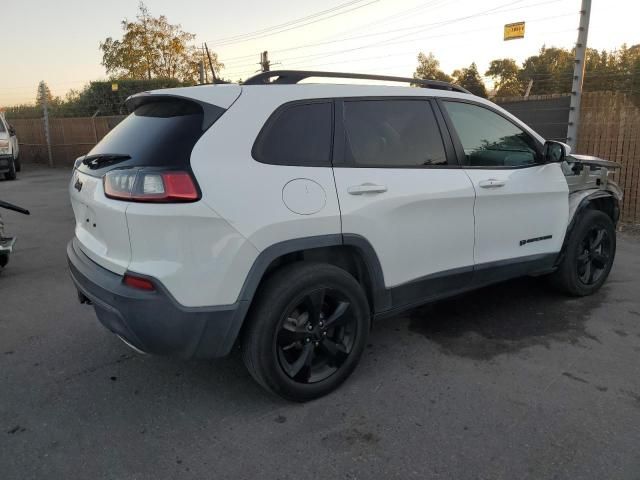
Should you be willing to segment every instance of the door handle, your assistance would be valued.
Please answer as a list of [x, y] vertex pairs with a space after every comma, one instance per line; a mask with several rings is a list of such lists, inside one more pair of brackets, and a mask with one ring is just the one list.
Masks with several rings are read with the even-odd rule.
[[387, 191], [387, 187], [383, 185], [379, 185], [367, 183], [355, 186], [350, 186], [347, 190], [349, 194], [354, 195], [362, 195], [368, 193], [383, 193]]
[[483, 180], [479, 182], [479, 186], [482, 188], [497, 188], [502, 187], [506, 185], [506, 181], [504, 180], [492, 179], [486, 179], [488, 180]]

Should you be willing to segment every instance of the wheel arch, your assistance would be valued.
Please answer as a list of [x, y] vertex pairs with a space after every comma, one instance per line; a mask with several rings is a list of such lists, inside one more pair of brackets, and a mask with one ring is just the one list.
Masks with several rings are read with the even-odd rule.
[[263, 282], [276, 270], [285, 265], [300, 261], [319, 261], [338, 266], [352, 274], [363, 287], [369, 301], [372, 312], [383, 310], [388, 307], [386, 301], [384, 279], [381, 266], [378, 257], [370, 243], [364, 238], [358, 235], [342, 234], [332, 234], [293, 239], [271, 245], [260, 253], [249, 271], [239, 296], [239, 300], [250, 303]]
[[601, 211], [608, 215], [615, 225], [619, 218], [620, 212], [619, 199], [612, 191], [604, 190], [588, 191], [590, 190], [573, 194], [576, 196], [570, 199], [570, 220], [568, 225], [560, 254], [556, 262], [556, 266], [560, 263], [564, 257], [569, 239], [579, 220], [586, 211], [593, 210]]
[[256, 293], [261, 286], [277, 269], [295, 262], [308, 260], [313, 261], [322, 261], [339, 267], [351, 273], [363, 287], [372, 313], [387, 310], [391, 305], [391, 297], [385, 286], [381, 265], [373, 247], [365, 238], [354, 234], [333, 234], [293, 239], [271, 245], [260, 253], [251, 268], [242, 288], [237, 302], [241, 309], [238, 320], [226, 336], [230, 344], [236, 343], [240, 337], [247, 315]]
[[570, 219], [568, 231], [574, 226], [580, 216], [588, 209], [593, 209], [602, 211], [608, 215], [615, 225], [619, 218], [620, 211], [619, 200], [613, 192], [606, 190], [600, 190], [590, 191], [588, 190], [574, 194], [570, 199]]

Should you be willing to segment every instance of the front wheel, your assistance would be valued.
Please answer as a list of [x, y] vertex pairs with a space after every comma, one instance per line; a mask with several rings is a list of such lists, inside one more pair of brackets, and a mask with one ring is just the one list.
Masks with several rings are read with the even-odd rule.
[[580, 217], [567, 242], [565, 253], [557, 271], [551, 275], [552, 284], [564, 292], [574, 296], [584, 296], [593, 294], [601, 287], [606, 280], [612, 267], [616, 250], [616, 237], [614, 224], [610, 217], [600, 210], [589, 210]]
[[268, 278], [252, 307], [243, 336], [242, 347], [244, 363], [251, 374], [265, 388], [287, 399], [295, 401], [305, 401], [325, 395], [339, 386], [354, 370], [365, 347], [370, 326], [370, 313], [367, 300], [361, 286], [349, 273], [332, 265], [300, 262], [285, 267]]

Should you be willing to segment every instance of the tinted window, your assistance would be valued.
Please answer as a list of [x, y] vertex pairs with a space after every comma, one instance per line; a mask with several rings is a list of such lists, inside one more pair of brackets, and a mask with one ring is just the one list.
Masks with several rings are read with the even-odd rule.
[[344, 120], [346, 135], [346, 159], [356, 165], [376, 167], [409, 167], [435, 165], [442, 165], [447, 163], [445, 152], [440, 132], [430, 103], [422, 100], [375, 100], [371, 101], [349, 101], [344, 103]]
[[289, 106], [275, 114], [267, 124], [256, 142], [253, 153], [256, 160], [265, 163], [281, 165], [318, 166], [329, 166], [331, 162], [332, 130], [332, 103], [313, 103]]
[[503, 117], [488, 109], [467, 103], [444, 101], [445, 107], [457, 132], [465, 152], [467, 166], [522, 166], [535, 164], [537, 156], [535, 141], [524, 131]]
[[[178, 99], [166, 98], [145, 103], [139, 106], [112, 130], [88, 153], [87, 164], [82, 163], [78, 169], [92, 175], [100, 175], [114, 167], [152, 166], [185, 168], [190, 166], [191, 151], [202, 134], [204, 112], [201, 106], [195, 103]], [[225, 111], [221, 108], [211, 106], [220, 115]]]
[[4, 123], [2, 119], [0, 119], [0, 133], [5, 133], [6, 131], [4, 125]]

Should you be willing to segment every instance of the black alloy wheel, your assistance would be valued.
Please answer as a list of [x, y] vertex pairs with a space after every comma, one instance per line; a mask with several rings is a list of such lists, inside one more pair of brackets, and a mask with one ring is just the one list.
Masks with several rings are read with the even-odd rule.
[[345, 295], [333, 289], [321, 287], [295, 300], [292, 307], [282, 319], [275, 341], [280, 366], [288, 377], [299, 383], [314, 383], [324, 380], [334, 374], [344, 363], [352, 351], [357, 330], [356, 318], [352, 314], [351, 305]]
[[612, 243], [609, 234], [605, 228], [601, 226], [594, 226], [587, 231], [580, 244], [576, 265], [579, 280], [586, 286], [597, 284], [604, 273], [609, 267], [612, 260]]
[[593, 294], [604, 284], [612, 268], [615, 256], [616, 246], [616, 238], [615, 225], [611, 217], [602, 211], [589, 209], [579, 214], [575, 226], [571, 229], [564, 248], [556, 271], [550, 275], [551, 284], [559, 290], [573, 296], [584, 296]]
[[245, 365], [255, 380], [268, 390], [289, 400], [303, 402], [328, 394], [345, 381], [355, 369], [365, 348], [370, 327], [371, 317], [368, 299], [362, 286], [349, 272], [336, 266], [324, 263], [301, 261], [280, 268], [265, 279], [254, 300], [242, 334], [242, 354]]

